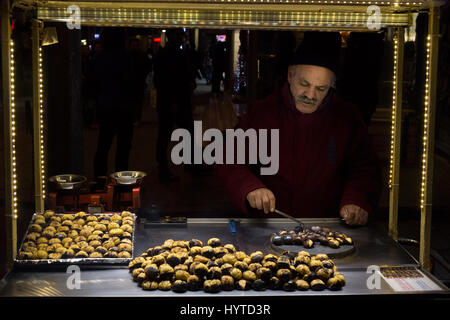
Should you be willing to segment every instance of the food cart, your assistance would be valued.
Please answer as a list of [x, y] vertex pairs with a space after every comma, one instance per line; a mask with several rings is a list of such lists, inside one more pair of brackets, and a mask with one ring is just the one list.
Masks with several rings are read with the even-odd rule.
[[[386, 233], [369, 226], [356, 229], [345, 228], [338, 219], [303, 219], [305, 224], [324, 226], [345, 231], [356, 243], [354, 253], [335, 260], [348, 282], [342, 290], [330, 292], [302, 291], [287, 292], [281, 291], [234, 291], [217, 293], [222, 297], [290, 297], [309, 296], [320, 297], [341, 296], [368, 297], [372, 295], [394, 297], [409, 293], [423, 297], [448, 297], [448, 289], [430, 274], [430, 233], [432, 202], [434, 131], [436, 100], [436, 74], [438, 51], [440, 1], [408, 0], [380, 0], [365, 1], [343, 0], [204, 0], [163, 1], [135, 0], [62, 1], [18, 0], [13, 5], [35, 10], [32, 32], [33, 46], [33, 102], [35, 193], [35, 213], [45, 213], [46, 186], [44, 120], [45, 107], [44, 100], [45, 80], [42, 76], [42, 51], [40, 43], [40, 31], [46, 22], [79, 23], [83, 26], [178, 27], [197, 28], [305, 30], [371, 32], [375, 29], [390, 29], [394, 34], [392, 82], [392, 112], [389, 185], [390, 192], [389, 215], [389, 228]], [[412, 25], [412, 12], [427, 12], [429, 22], [426, 49], [426, 64], [425, 94], [423, 98], [423, 133], [420, 208], [421, 212], [420, 247], [420, 260], [416, 260], [398, 244], [398, 212], [402, 99], [403, 51], [405, 29]], [[68, 285], [66, 272], [49, 272], [40, 268], [27, 272], [13, 268], [6, 277], [6, 282], [0, 289], [0, 296], [7, 297], [53, 296], [79, 297], [135, 297], [156, 298], [177, 296], [171, 291], [159, 291], [145, 292], [133, 282], [127, 268], [83, 269], [82, 290], [73, 290]], [[230, 229], [230, 221], [226, 219], [192, 219], [187, 220], [185, 227], [166, 226], [157, 228], [145, 228], [137, 222], [134, 238], [135, 256], [152, 247], [160, 245], [166, 239], [188, 240], [196, 237], [204, 241], [216, 237], [246, 252], [271, 251], [269, 236], [279, 230], [296, 226], [284, 219], [264, 220], [241, 219], [235, 222], [235, 229]], [[7, 0], [2, 5], [2, 33], [3, 91], [6, 141], [7, 189], [6, 209], [8, 213], [8, 244], [10, 263], [16, 257], [18, 244], [16, 222], [18, 216], [17, 203], [17, 176], [21, 173], [16, 166], [15, 142], [14, 59], [14, 44], [11, 40], [10, 7]], [[382, 268], [377, 271], [382, 279], [379, 286], [369, 284], [370, 271], [375, 265]], [[207, 298], [208, 292], [185, 292], [180, 297]], [[411, 285], [420, 278], [421, 288]], [[68, 5], [75, 5], [75, 9], [68, 10]]]

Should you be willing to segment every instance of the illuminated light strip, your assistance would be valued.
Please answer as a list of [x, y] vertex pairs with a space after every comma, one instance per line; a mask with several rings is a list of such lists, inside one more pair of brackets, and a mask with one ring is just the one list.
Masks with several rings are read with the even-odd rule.
[[[356, 28], [366, 27], [367, 19], [367, 14], [359, 12], [350, 13], [346, 12], [337, 13], [310, 11], [279, 11], [249, 10], [222, 8], [221, 10], [201, 10], [194, 8], [176, 9], [172, 8], [143, 10], [138, 8], [119, 9], [111, 8], [107, 10], [88, 7], [82, 9], [81, 25], [100, 24], [124, 23], [123, 16], [136, 17], [127, 19], [126, 24], [131, 25], [173, 25], [181, 22], [185, 25], [201, 24], [222, 25], [252, 25], [257, 27], [264, 23], [275, 25], [307, 25], [321, 27], [324, 23], [334, 26], [345, 26]], [[53, 7], [38, 7], [38, 18], [47, 21], [67, 21], [68, 15], [65, 8]], [[380, 16], [382, 25], [399, 26], [409, 25], [409, 16], [405, 14], [384, 13]]]
[[399, 50], [398, 49], [398, 34], [394, 38], [394, 51], [393, 81], [392, 104], [392, 110], [391, 133], [391, 141], [390, 156], [389, 179], [389, 188], [392, 189], [393, 177], [394, 162], [395, 136], [396, 120], [397, 102], [397, 85], [396, 81], [397, 81]]
[[14, 43], [11, 39], [10, 44], [10, 120], [10, 129], [11, 161], [11, 185], [12, 191], [11, 195], [12, 213], [12, 219], [17, 220], [18, 216], [17, 185], [17, 176], [16, 153], [16, 127], [15, 88], [15, 76], [14, 53]]
[[429, 35], [427, 36], [426, 55], [426, 70], [425, 89], [424, 112], [423, 150], [422, 153], [422, 171], [421, 189], [420, 208], [423, 209], [425, 204], [425, 197], [426, 175], [426, 170], [428, 166], [427, 145], [428, 141], [427, 141], [429, 126], [430, 109], [429, 106], [429, 84], [431, 75], [429, 71], [430, 65], [430, 58], [431, 36]]
[[45, 170], [44, 147], [44, 123], [43, 90], [43, 76], [42, 61], [43, 63], [42, 54], [42, 47], [39, 47], [38, 68], [39, 92], [39, 145], [40, 145], [39, 149], [40, 169], [40, 173], [42, 184], [41, 196], [44, 201], [45, 198]]

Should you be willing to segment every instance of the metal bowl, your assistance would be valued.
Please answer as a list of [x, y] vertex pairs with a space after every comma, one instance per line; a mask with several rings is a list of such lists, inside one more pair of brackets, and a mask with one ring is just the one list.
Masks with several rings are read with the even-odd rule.
[[145, 172], [139, 171], [119, 171], [121, 172], [116, 172], [111, 174], [110, 177], [113, 182], [118, 185], [136, 185], [141, 183], [143, 179], [147, 174]]
[[49, 182], [53, 183], [54, 184], [60, 189], [66, 190], [70, 190], [75, 189], [81, 187], [83, 183], [87, 182], [87, 178], [83, 176], [74, 174], [63, 174], [59, 175], [56, 175], [49, 178]]

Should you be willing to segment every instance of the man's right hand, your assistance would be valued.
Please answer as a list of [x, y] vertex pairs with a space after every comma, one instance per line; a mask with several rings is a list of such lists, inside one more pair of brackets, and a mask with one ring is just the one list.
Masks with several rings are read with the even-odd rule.
[[274, 212], [275, 208], [275, 199], [276, 201], [274, 194], [269, 189], [265, 188], [260, 188], [254, 190], [247, 194], [246, 198], [252, 208], [255, 208], [260, 210], [264, 210], [264, 213]]

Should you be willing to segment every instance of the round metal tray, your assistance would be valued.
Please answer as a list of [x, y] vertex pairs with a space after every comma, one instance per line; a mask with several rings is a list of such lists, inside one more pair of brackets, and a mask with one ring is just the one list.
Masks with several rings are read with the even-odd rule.
[[110, 177], [113, 183], [117, 185], [136, 185], [140, 184], [143, 180], [143, 178], [147, 175], [145, 172], [139, 171], [119, 171], [121, 172], [116, 172], [111, 174]]
[[87, 178], [83, 176], [75, 174], [62, 174], [60, 175], [56, 175], [49, 178], [49, 182], [55, 185], [58, 189], [69, 190], [76, 189], [82, 186], [87, 180]]

